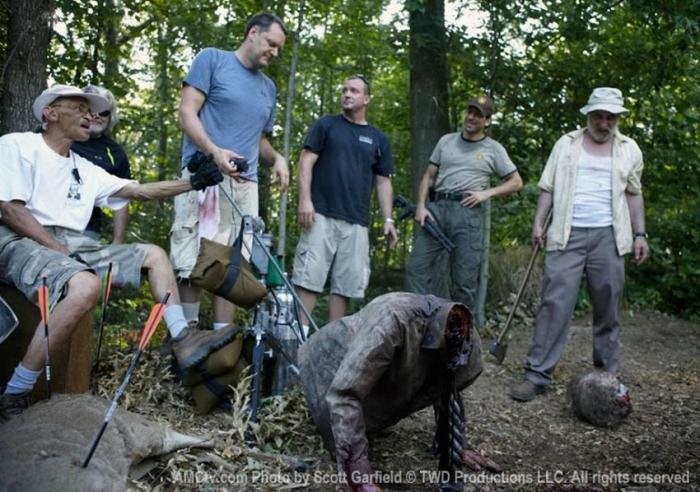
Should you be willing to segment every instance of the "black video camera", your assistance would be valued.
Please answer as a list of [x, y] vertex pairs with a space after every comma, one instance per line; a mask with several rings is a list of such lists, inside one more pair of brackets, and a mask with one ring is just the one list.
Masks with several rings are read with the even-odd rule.
[[249, 165], [248, 161], [244, 158], [235, 158], [237, 159], [230, 160], [229, 163], [235, 166], [236, 166], [238, 172], [240, 173], [244, 173], [248, 171], [249, 169]]
[[[213, 154], [205, 154], [200, 151], [196, 151], [187, 164], [187, 169], [194, 174], [205, 162], [212, 161], [213, 163]], [[229, 161], [230, 164], [235, 165], [237, 169], [240, 173], [246, 173], [249, 169], [249, 164], [247, 160], [243, 158], [237, 158]]]

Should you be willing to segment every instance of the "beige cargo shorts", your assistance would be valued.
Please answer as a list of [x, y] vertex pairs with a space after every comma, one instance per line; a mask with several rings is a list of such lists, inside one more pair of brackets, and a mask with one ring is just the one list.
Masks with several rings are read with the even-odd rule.
[[352, 224], [343, 220], [326, 217], [316, 212], [314, 222], [310, 229], [303, 232], [297, 246], [294, 261], [292, 283], [312, 292], [322, 293], [330, 271], [331, 293], [350, 298], [363, 298], [369, 281], [370, 269], [368, 228], [357, 224]]
[[[189, 279], [198, 256], [200, 235], [199, 230], [199, 223], [200, 207], [198, 190], [174, 196], [174, 218], [170, 233], [170, 259], [177, 279]], [[226, 175], [220, 186], [218, 202], [220, 213], [220, 220], [217, 233], [210, 239], [221, 244], [232, 245], [238, 235], [242, 222], [242, 218], [232, 207], [224, 192], [231, 198], [244, 215], [258, 216], [258, 187], [256, 182], [248, 181], [237, 182]], [[249, 252], [252, 245], [252, 237], [246, 239], [247, 248], [243, 247], [243, 256], [249, 260]], [[191, 174], [187, 169], [183, 169], [182, 176], [186, 178]]]

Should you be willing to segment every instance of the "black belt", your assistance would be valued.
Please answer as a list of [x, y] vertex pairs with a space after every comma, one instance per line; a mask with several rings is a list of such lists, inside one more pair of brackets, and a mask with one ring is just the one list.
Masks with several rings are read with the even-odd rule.
[[447, 200], [456, 201], [460, 201], [465, 198], [463, 192], [435, 192], [434, 194], [433, 201]]

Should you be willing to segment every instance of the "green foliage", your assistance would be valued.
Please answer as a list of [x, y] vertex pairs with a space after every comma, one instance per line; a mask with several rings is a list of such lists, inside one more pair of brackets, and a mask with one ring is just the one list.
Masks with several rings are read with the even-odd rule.
[[[700, 150], [700, 89], [698, 69], [700, 3], [694, 0], [613, 2], [569, 0], [465, 0], [446, 3], [458, 9], [459, 19], [447, 18], [450, 111], [451, 128], [460, 128], [467, 99], [477, 92], [492, 92], [498, 109], [490, 134], [505, 145], [525, 181], [525, 190], [513, 197], [493, 201], [492, 252], [529, 244], [530, 226], [538, 193], [536, 183], [554, 142], [564, 133], [585, 123], [579, 112], [593, 86], [609, 85], [621, 88], [631, 113], [622, 120], [621, 130], [637, 140], [645, 155], [644, 192], [653, 257], [642, 267], [628, 266], [627, 301], [688, 316], [700, 314], [700, 203], [698, 161]], [[296, 29], [300, 0], [203, 0], [196, 2], [153, 0], [57, 0], [56, 34], [50, 52], [49, 69], [53, 80], [81, 85], [91, 82], [106, 85], [118, 96], [122, 118], [115, 137], [127, 147], [136, 179], [147, 181], [177, 176], [182, 135], [176, 119], [181, 81], [195, 54], [206, 45], [234, 50], [241, 41], [244, 23], [254, 13], [268, 9], [281, 15], [290, 29]], [[373, 96], [368, 119], [388, 135], [396, 158], [395, 192], [409, 196], [415, 176], [411, 176], [409, 121], [409, 109], [408, 11], [424, 8], [425, 0], [407, 0], [402, 11], [388, 21], [380, 20], [388, 0], [330, 0], [326, 2], [307, 1], [300, 43], [295, 99], [292, 112], [290, 161], [292, 172], [308, 128], [320, 115], [338, 112], [339, 85], [348, 74], [363, 73], [372, 81]], [[381, 222], [376, 211], [370, 232], [372, 244], [372, 295], [400, 287], [413, 227], [409, 220], [400, 226], [401, 240], [396, 250], [388, 250], [381, 236]], [[130, 238], [153, 242], [167, 248], [172, 203], [131, 204]], [[290, 36], [280, 59], [265, 70], [278, 86], [278, 126], [272, 142], [279, 150], [292, 48]], [[293, 179], [289, 199], [287, 257], [291, 259], [299, 232], [296, 222], [297, 187]], [[268, 229], [276, 231], [278, 189], [266, 186], [262, 177]]]
[[[698, 22], [700, 6], [697, 2], [671, 2], [661, 6], [656, 2], [637, 1], [626, 5], [604, 2], [580, 2], [572, 1], [515, 3], [507, 1], [483, 2], [483, 9], [491, 13], [487, 25], [503, 27], [474, 37], [465, 29], [452, 29], [450, 55], [454, 81], [453, 94], [470, 94], [493, 89], [499, 114], [491, 134], [505, 145], [527, 184], [521, 194], [493, 203], [492, 243], [495, 247], [527, 243], [537, 195], [536, 184], [551, 147], [563, 133], [585, 123], [578, 110], [585, 102], [592, 87], [605, 85], [619, 87], [625, 95], [630, 114], [621, 121], [621, 130], [636, 139], [644, 153], [646, 164], [643, 181], [652, 256], [643, 267], [628, 265], [627, 302], [661, 309], [687, 316], [698, 314], [700, 256], [698, 252], [697, 218], [700, 202], [697, 154], [700, 149], [700, 120], [698, 113]], [[456, 116], [462, 110], [452, 97]], [[494, 54], [494, 45], [503, 50]], [[585, 295], [579, 305], [585, 307]]]

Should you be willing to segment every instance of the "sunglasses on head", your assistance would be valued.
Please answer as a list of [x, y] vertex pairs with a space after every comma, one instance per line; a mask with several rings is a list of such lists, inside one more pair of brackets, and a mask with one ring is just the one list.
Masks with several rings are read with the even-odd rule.
[[369, 94], [371, 93], [371, 89], [370, 84], [368, 80], [365, 75], [361, 74], [356, 74], [351, 77], [352, 78], [358, 79], [360, 80], [366, 85], [367, 89], [367, 93]]

